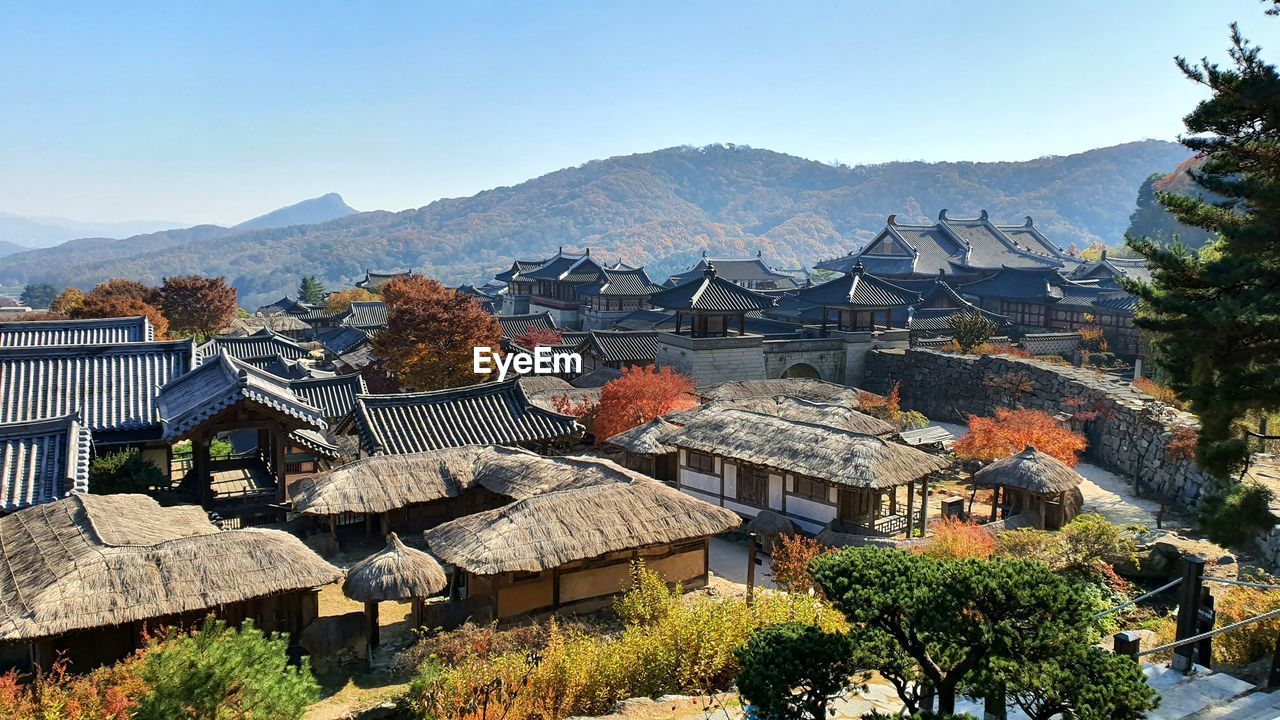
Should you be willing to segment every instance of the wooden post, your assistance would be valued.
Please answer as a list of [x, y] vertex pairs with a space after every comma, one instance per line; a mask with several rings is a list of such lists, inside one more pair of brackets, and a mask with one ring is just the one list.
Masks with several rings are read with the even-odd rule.
[[907, 523], [907, 537], [909, 540], [912, 536], [912, 532], [914, 519], [915, 482], [914, 479], [907, 484], [907, 509], [906, 513]]
[[[1203, 574], [1205, 562], [1202, 558], [1191, 556], [1183, 556], [1183, 576], [1179, 591], [1180, 598], [1176, 624], [1176, 632], [1175, 641], [1180, 641], [1194, 636], [1200, 620], [1199, 615]], [[1194, 643], [1175, 648], [1171, 666], [1175, 670], [1188, 674], [1193, 671], [1195, 650]]]
[[337, 536], [337, 516], [331, 513], [328, 517], [328, 522], [329, 532], [336, 544]]
[[198, 489], [200, 504], [207, 509], [212, 507], [214, 496], [212, 485], [212, 474], [210, 456], [210, 441], [206, 436], [192, 437], [193, 467], [192, 471]]
[[994, 523], [998, 519], [998, 515], [1000, 502], [1001, 487], [997, 485], [992, 488], [991, 511], [989, 521]]
[[373, 649], [377, 648], [380, 644], [379, 629], [379, 619], [378, 615], [379, 611], [378, 602], [374, 601], [365, 601], [365, 613], [368, 624], [368, 644], [371, 657]]
[[280, 427], [272, 431], [272, 465], [275, 472], [277, 485], [276, 494], [277, 502], [285, 502], [287, 498], [285, 452], [285, 442], [286, 434]]
[[[920, 536], [923, 538], [926, 534], [928, 510], [929, 476], [926, 476], [923, 480], [921, 491], [920, 522]], [[909, 533], [908, 537], [912, 537]]]
[[1125, 656], [1131, 658], [1135, 663], [1138, 662], [1138, 654], [1140, 651], [1140, 637], [1136, 632], [1126, 631], [1116, 633], [1113, 637], [1113, 650], [1115, 654]]
[[747, 562], [747, 601], [748, 605], [753, 603], [755, 576], [755, 568], [757, 553], [757, 533], [749, 533], [748, 541]]
[[1266, 685], [1267, 689], [1280, 687], [1280, 634], [1277, 634], [1275, 644], [1273, 648], [1273, 656]]
[[[1216, 613], [1214, 609], [1214, 598], [1208, 587], [1202, 587], [1201, 591], [1199, 615], [1196, 635], [1212, 631], [1216, 622]], [[1206, 638], [1196, 643], [1196, 661], [1206, 668], [1211, 668], [1212, 656], [1212, 638]]]

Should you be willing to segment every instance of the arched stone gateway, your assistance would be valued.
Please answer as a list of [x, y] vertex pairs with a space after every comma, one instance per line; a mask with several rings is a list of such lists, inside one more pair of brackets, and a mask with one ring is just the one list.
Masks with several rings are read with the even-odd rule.
[[822, 379], [819, 371], [811, 365], [804, 363], [797, 363], [788, 367], [782, 374], [781, 378], [811, 378]]

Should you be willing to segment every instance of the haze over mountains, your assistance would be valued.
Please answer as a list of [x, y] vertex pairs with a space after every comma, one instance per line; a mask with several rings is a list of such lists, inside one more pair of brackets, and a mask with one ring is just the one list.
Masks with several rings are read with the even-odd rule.
[[[1142, 183], [1151, 174], [1168, 172], [1191, 155], [1176, 143], [1147, 140], [1072, 155], [1019, 162], [900, 162], [869, 166], [837, 167], [775, 152], [739, 146], [683, 147], [599, 160], [465, 198], [443, 199], [414, 210], [355, 213], [323, 222], [256, 229], [207, 226], [63, 248], [56, 258], [44, 250], [0, 258], [0, 285], [39, 281], [87, 287], [113, 276], [157, 282], [164, 276], [191, 273], [227, 276], [241, 292], [242, 305], [250, 308], [292, 289], [302, 275], [315, 274], [332, 287], [360, 278], [366, 269], [417, 269], [449, 283], [485, 280], [516, 257], [537, 259], [561, 247], [591, 247], [592, 254], [648, 266], [656, 277], [688, 265], [698, 254], [753, 254], [759, 249], [776, 263], [796, 267], [854, 249], [883, 227], [887, 214], [896, 213], [900, 222], [927, 221], [944, 208], [961, 217], [986, 208], [997, 222], [1019, 222], [1029, 214], [1048, 236], [1062, 244], [1120, 243]], [[292, 222], [296, 206], [267, 215], [268, 223]], [[308, 201], [333, 208], [347, 208], [336, 195]]]
[[0, 211], [0, 255], [27, 249], [49, 247], [69, 240], [91, 236], [121, 238], [181, 226], [178, 221], [140, 221], [113, 223], [98, 223], [48, 217], [26, 217]]

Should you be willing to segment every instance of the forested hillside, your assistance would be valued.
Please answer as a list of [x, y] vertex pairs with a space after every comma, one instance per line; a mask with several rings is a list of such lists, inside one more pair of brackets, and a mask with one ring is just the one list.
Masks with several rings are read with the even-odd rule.
[[765, 150], [731, 146], [677, 148], [586, 163], [513, 186], [493, 189], [468, 198], [444, 199], [413, 211], [360, 213], [315, 225], [228, 234], [113, 258], [69, 258], [67, 265], [36, 267], [13, 262], [23, 255], [0, 259], [0, 283], [43, 281], [85, 287], [108, 277], [127, 277], [155, 283], [165, 276], [186, 273], [225, 275], [239, 288], [244, 305], [287, 291], [304, 275], [317, 275], [331, 287], [360, 278], [366, 269], [416, 268], [448, 282], [481, 281], [517, 257], [539, 257], [562, 247], [592, 247], [593, 254], [651, 266], [657, 276], [687, 264], [703, 250], [717, 254], [763, 252], [783, 265], [806, 266], [823, 257], [848, 251], [871, 237], [893, 212], [903, 221], [932, 219], [943, 208], [964, 216], [986, 208], [998, 222], [1019, 222], [1029, 214], [1046, 233], [1063, 244], [1118, 243], [1128, 223], [1140, 184], [1154, 172], [1168, 171], [1190, 154], [1174, 142], [1144, 141], [1067, 156], [1001, 163], [891, 163], [871, 166], [837, 167]]
[[1172, 244], [1175, 240], [1191, 248], [1197, 248], [1217, 238], [1216, 234], [1202, 228], [1193, 227], [1180, 222], [1158, 202], [1157, 193], [1171, 193], [1213, 199], [1217, 198], [1195, 183], [1189, 173], [1199, 166], [1202, 160], [1193, 158], [1186, 161], [1169, 173], [1152, 175], [1140, 187], [1137, 202], [1137, 208], [1131, 218], [1126, 234], [1136, 237], [1147, 237], [1162, 244]]

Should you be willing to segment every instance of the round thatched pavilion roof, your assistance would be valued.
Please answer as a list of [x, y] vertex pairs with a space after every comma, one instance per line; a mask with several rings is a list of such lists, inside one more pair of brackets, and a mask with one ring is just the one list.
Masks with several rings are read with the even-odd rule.
[[393, 531], [389, 536], [386, 548], [350, 567], [343, 585], [343, 592], [353, 599], [366, 602], [374, 602], [425, 598], [444, 588], [447, 583], [445, 573], [439, 563], [427, 553], [406, 547]]
[[1059, 460], [1029, 446], [1022, 452], [995, 462], [974, 474], [974, 482], [979, 485], [1012, 487], [1039, 494], [1051, 494], [1069, 490], [1078, 486], [1085, 478]]

